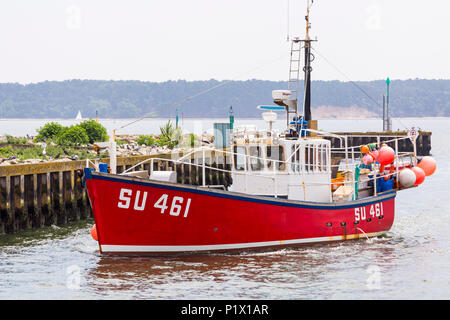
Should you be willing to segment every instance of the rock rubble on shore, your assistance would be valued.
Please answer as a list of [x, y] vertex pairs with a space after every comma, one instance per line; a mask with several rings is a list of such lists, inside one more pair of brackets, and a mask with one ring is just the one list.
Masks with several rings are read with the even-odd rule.
[[[143, 144], [139, 145], [136, 141], [139, 135], [119, 135], [117, 138], [117, 157], [137, 156], [162, 154], [172, 152], [184, 152], [192, 147], [185, 141], [190, 141], [188, 138], [182, 139], [180, 143], [172, 149], [165, 145], [161, 146], [155, 144], [150, 146]], [[0, 166], [20, 164], [36, 164], [48, 162], [57, 162], [83, 160], [76, 154], [64, 154], [59, 155], [57, 159], [47, 155], [43, 158], [31, 159], [20, 159], [15, 154], [8, 157], [0, 157]], [[94, 145], [88, 145], [84, 147], [77, 147], [75, 150], [81, 151], [82, 150], [91, 158], [99, 158], [102, 151], [104, 156], [108, 157], [107, 153], [107, 149], [96, 150]], [[205, 146], [212, 146], [214, 139], [213, 135], [203, 134], [195, 137], [193, 147]], [[34, 146], [44, 147], [42, 143], [33, 143], [32, 138], [28, 137], [29, 139], [27, 144], [20, 147], [23, 148], [30, 148]], [[7, 146], [1, 138], [0, 139], [1, 147]]]

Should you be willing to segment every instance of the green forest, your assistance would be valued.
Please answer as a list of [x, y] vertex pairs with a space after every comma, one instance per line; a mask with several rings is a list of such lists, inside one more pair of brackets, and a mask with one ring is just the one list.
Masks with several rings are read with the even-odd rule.
[[[229, 109], [232, 105], [235, 116], [243, 118], [248, 117], [259, 117], [260, 111], [256, 109], [257, 105], [272, 104], [271, 91], [277, 89], [287, 89], [287, 82], [257, 80], [231, 81], [222, 86], [187, 101], [175, 107], [171, 105], [223, 83], [214, 79], [205, 81], [187, 81], [183, 80], [160, 82], [86, 80], [48, 81], [30, 84], [6, 83], [0, 84], [0, 118], [74, 118], [80, 109], [83, 118], [95, 117], [97, 113], [99, 118], [135, 118], [153, 112], [155, 117], [174, 117], [178, 108], [179, 115], [188, 118], [211, 118], [228, 116]], [[395, 117], [450, 116], [450, 80], [430, 80], [413, 79], [409, 80], [392, 80], [390, 87], [390, 114]], [[382, 96], [387, 87], [383, 80], [360, 82], [322, 81], [312, 81], [312, 108], [323, 106], [347, 107], [356, 106], [382, 116]]]

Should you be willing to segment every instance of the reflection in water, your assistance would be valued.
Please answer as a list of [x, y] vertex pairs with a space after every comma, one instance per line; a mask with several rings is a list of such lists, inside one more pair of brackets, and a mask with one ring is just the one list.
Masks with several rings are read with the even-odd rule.
[[[319, 299], [428, 298], [448, 298], [449, 251], [447, 242], [442, 242], [438, 233], [448, 235], [444, 222], [450, 219], [445, 215], [432, 215], [420, 209], [427, 201], [415, 202], [415, 216], [408, 214], [410, 202], [399, 200], [397, 207], [398, 214], [393, 228], [385, 236], [369, 240], [361, 239], [338, 243], [323, 244], [265, 252], [244, 252], [236, 254], [193, 255], [164, 257], [118, 257], [101, 255], [98, 251], [97, 242], [91, 239], [90, 230], [93, 221], [82, 222], [59, 228], [48, 228], [8, 237], [0, 248], [0, 297], [16, 299], [62, 299], [116, 298], [121, 299]], [[78, 266], [81, 275], [80, 290], [70, 290], [67, 286], [68, 277], [67, 270], [72, 266]], [[370, 269], [379, 272], [379, 289], [372, 289], [368, 284], [371, 274]], [[428, 265], [440, 273], [427, 273]]]
[[[330, 283], [342, 282], [344, 291], [346, 287], [346, 277], [351, 283], [357, 277], [364, 276], [364, 269], [375, 263], [381, 267], [391, 265], [395, 259], [395, 245], [390, 245], [391, 238], [376, 239], [375, 246], [364, 240], [359, 240], [343, 243], [338, 243], [260, 253], [248, 252], [237, 254], [223, 254], [169, 257], [119, 257], [101, 256], [97, 262], [96, 267], [89, 270], [89, 282], [90, 290], [101, 292], [118, 292], [134, 298], [144, 297], [149, 298], [196, 298], [200, 299], [221, 298], [306, 298], [329, 297], [329, 289]], [[365, 290], [365, 277], [358, 280], [360, 289]], [[345, 275], [343, 280], [338, 274]], [[338, 277], [333, 280], [333, 275]], [[286, 290], [290, 290], [288, 296]]]

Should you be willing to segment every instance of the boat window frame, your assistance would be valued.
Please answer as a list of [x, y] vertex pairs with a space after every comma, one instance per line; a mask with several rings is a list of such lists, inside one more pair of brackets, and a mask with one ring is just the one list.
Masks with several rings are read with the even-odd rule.
[[[286, 169], [284, 146], [280, 145], [266, 145], [265, 152], [266, 166], [268, 170], [273, 170], [272, 164], [275, 159], [276, 165], [276, 170], [279, 171], [285, 171]], [[269, 158], [268, 153], [268, 149], [270, 148], [278, 148], [279, 152], [278, 153], [278, 159]], [[272, 155], [272, 150], [271, 153]]]
[[[297, 173], [326, 173], [331, 172], [331, 168], [329, 166], [330, 162], [330, 154], [331, 150], [329, 145], [325, 142], [312, 141], [298, 144], [293, 144], [291, 150], [291, 156], [292, 162], [290, 167], [292, 172]], [[293, 154], [295, 150], [298, 146], [300, 146], [296, 153], [297, 154]]]
[[[265, 167], [264, 158], [265, 158], [264, 153], [264, 147], [263, 149], [261, 145], [248, 145], [247, 148], [247, 152], [249, 160], [249, 169], [252, 171], [258, 172], [260, 171], [264, 171]], [[258, 155], [252, 155], [251, 151], [253, 147], [259, 149]], [[260, 168], [254, 169], [255, 164], [252, 163], [252, 161], [256, 161], [258, 163], [259, 167]]]
[[322, 164], [322, 143], [320, 143], [316, 145], [316, 170], [317, 172], [321, 172], [323, 171]]
[[328, 145], [326, 144], [321, 144], [320, 157], [321, 155], [321, 171], [324, 172], [328, 172]]
[[[245, 146], [239, 145], [234, 145], [233, 151], [234, 165], [234, 169], [237, 171], [247, 171], [247, 151]], [[238, 161], [238, 156], [243, 158], [243, 167], [242, 169], [237, 167]], [[242, 153], [238, 152], [238, 148], [242, 148], [244, 152]]]
[[302, 165], [301, 160], [300, 162], [302, 152], [301, 151], [303, 147], [303, 145], [301, 144], [293, 144], [291, 150], [291, 156], [290, 154], [291, 162], [291, 171], [294, 172], [299, 172], [303, 171], [302, 169]]
[[311, 173], [315, 171], [314, 163], [315, 157], [315, 151], [314, 144], [312, 143], [308, 143], [306, 144], [308, 152], [306, 153], [305, 154], [306, 160], [305, 164], [307, 168], [307, 170], [306, 171]]
[[293, 153], [295, 152], [296, 146], [294, 143], [291, 148], [291, 170], [292, 172], [296, 172], [295, 169], [296, 162], [295, 155], [292, 156]]

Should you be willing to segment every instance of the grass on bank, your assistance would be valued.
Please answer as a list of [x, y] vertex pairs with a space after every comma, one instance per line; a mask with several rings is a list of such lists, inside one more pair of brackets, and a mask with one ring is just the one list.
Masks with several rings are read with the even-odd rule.
[[54, 159], [59, 159], [65, 156], [73, 158], [76, 154], [79, 160], [99, 158], [103, 158], [108, 157], [108, 152], [103, 152], [99, 155], [96, 153], [91, 153], [86, 150], [80, 149], [74, 149], [69, 147], [59, 146], [48, 146], [45, 150], [45, 155], [44, 152], [44, 148], [38, 145], [36, 145], [26, 148], [14, 148], [10, 146], [0, 148], [0, 158], [7, 159], [14, 156], [19, 160], [36, 159], [41, 159], [45, 160]]

